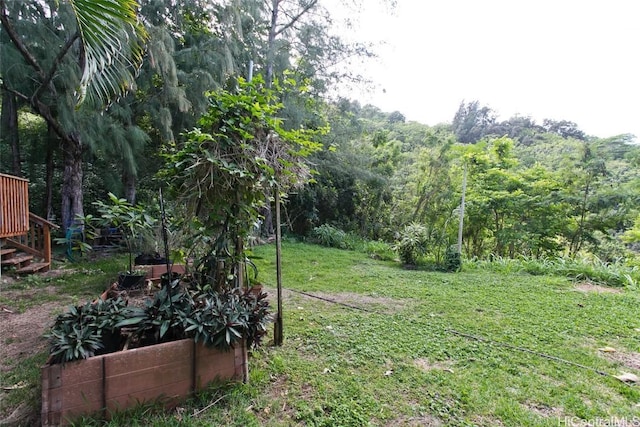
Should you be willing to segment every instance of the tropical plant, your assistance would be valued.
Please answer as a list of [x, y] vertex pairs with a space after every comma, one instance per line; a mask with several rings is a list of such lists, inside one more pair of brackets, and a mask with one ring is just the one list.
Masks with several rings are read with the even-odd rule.
[[400, 234], [399, 239], [395, 244], [394, 249], [398, 254], [402, 262], [407, 265], [416, 265], [420, 257], [426, 254], [429, 237], [426, 227], [420, 224], [412, 223], [405, 227]]
[[[205, 289], [199, 287], [198, 282], [188, 281], [182, 282], [177, 278], [157, 292], [152, 299], [146, 300], [144, 308], [128, 307], [127, 302], [120, 298], [109, 298], [69, 309], [67, 313], [61, 314], [48, 334], [50, 342], [50, 363], [61, 363], [91, 357], [98, 354], [119, 351], [123, 327], [129, 334], [128, 342], [138, 346], [142, 346], [188, 338], [219, 349], [230, 349], [243, 338], [249, 348], [257, 347], [266, 333], [268, 324], [271, 320], [270, 308], [265, 293], [255, 296], [250, 290], [242, 291], [236, 288], [223, 292], [218, 292], [209, 287]], [[108, 340], [115, 340], [115, 344], [110, 344]]]
[[[267, 88], [261, 77], [257, 75], [250, 83], [239, 77], [234, 91], [220, 90], [209, 94], [210, 107], [199, 121], [199, 127], [188, 132], [184, 144], [169, 144], [165, 154], [166, 164], [158, 176], [170, 183], [170, 191], [186, 210], [186, 215], [193, 218], [194, 234], [202, 250], [196, 257], [196, 267], [203, 286], [208, 282], [218, 285], [228, 284], [225, 278], [230, 274], [236, 278], [236, 288], [243, 282], [244, 244], [259, 216], [259, 209], [270, 201], [266, 197], [274, 191], [282, 192], [292, 187], [303, 185], [310, 177], [309, 169], [304, 160], [305, 155], [321, 147], [311, 139], [322, 129], [309, 129], [285, 130], [276, 114], [282, 106], [277, 100], [277, 84], [273, 89]], [[288, 88], [296, 85], [292, 79], [285, 82]]]
[[[83, 215], [83, 156], [90, 141], [92, 127], [87, 121], [100, 119], [98, 104], [105, 104], [135, 87], [134, 74], [141, 61], [146, 33], [136, 14], [137, 4], [136, 0], [72, 0], [48, 3], [46, 8], [39, 1], [23, 2], [8, 2], [0, 0], [0, 23], [7, 37], [2, 40], [3, 64], [10, 64], [13, 70], [3, 70], [3, 92], [9, 93], [22, 103], [26, 104], [46, 121], [49, 129], [59, 139], [64, 165], [61, 196], [62, 201], [61, 214], [63, 232], [72, 224], [77, 214]], [[84, 102], [85, 98], [93, 102]]]
[[112, 336], [116, 338], [120, 336], [119, 331], [123, 327], [136, 325], [144, 319], [143, 313], [140, 309], [127, 306], [127, 302], [121, 298], [101, 300], [94, 303], [87, 303], [81, 306], [73, 306], [66, 312], [57, 317], [50, 331], [47, 335], [50, 343], [50, 363], [62, 363], [74, 360], [87, 358], [99, 353], [103, 350], [114, 351], [120, 349], [112, 347], [105, 343], [105, 339]]
[[154, 225], [157, 221], [146, 213], [145, 209], [142, 205], [135, 206], [131, 204], [125, 199], [119, 198], [112, 193], [108, 193], [109, 203], [101, 201], [97, 201], [93, 203], [95, 205], [100, 216], [98, 217], [91, 217], [90, 219], [105, 228], [116, 227], [121, 234], [126, 246], [129, 257], [129, 267], [127, 273], [133, 273], [133, 252], [144, 237], [146, 233], [152, 233]]

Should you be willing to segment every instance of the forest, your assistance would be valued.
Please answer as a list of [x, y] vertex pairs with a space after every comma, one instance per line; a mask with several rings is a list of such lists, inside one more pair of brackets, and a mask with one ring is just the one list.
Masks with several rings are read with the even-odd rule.
[[[283, 206], [283, 232], [310, 239], [337, 238], [333, 246], [348, 246], [346, 235], [396, 248], [403, 262], [429, 261], [441, 265], [457, 243], [462, 209], [462, 256], [468, 259], [585, 257], [635, 267], [640, 231], [639, 169], [640, 151], [632, 135], [587, 136], [577, 124], [563, 118], [547, 118], [540, 123], [522, 115], [499, 121], [495, 112], [479, 100], [461, 101], [457, 111], [451, 111], [451, 121], [430, 126], [406, 120], [401, 111], [385, 112], [372, 105], [362, 105], [339, 92], [346, 85], [371, 85], [363, 67], [361, 75], [341, 66], [345, 63], [358, 63], [375, 56], [375, 46], [347, 41], [336, 34], [331, 12], [316, 0], [130, 0], [0, 1], [0, 65], [2, 97], [0, 138], [0, 172], [29, 178], [31, 211], [60, 224], [62, 237], [75, 218], [94, 213], [95, 201], [106, 200], [109, 192], [141, 206], [156, 206], [159, 188], [170, 184], [162, 173], [173, 149], [181, 148], [199, 126], [220, 93], [234, 94], [245, 80], [274, 93], [276, 109], [268, 110], [285, 131], [306, 131], [315, 145], [303, 154], [310, 174], [288, 187]], [[270, 196], [261, 201], [262, 234], [266, 237], [273, 232]], [[106, 22], [87, 18], [106, 9], [106, 19], [116, 27], [101, 26]], [[117, 22], [112, 8], [121, 7], [126, 19]], [[354, 15], [365, 4], [352, 4]]]

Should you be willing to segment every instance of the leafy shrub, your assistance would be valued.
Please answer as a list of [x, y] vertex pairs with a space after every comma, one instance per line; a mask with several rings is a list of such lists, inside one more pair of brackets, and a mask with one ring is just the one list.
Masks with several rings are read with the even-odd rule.
[[449, 272], [453, 272], [460, 271], [462, 265], [461, 256], [460, 252], [458, 251], [457, 246], [451, 246], [448, 247], [445, 253], [444, 266], [445, 271]]
[[328, 224], [324, 224], [313, 229], [311, 238], [314, 242], [324, 246], [345, 249], [349, 248], [347, 241], [347, 233], [339, 229]]
[[128, 307], [126, 301], [118, 298], [116, 299], [99, 300], [94, 303], [88, 303], [82, 306], [70, 307], [69, 311], [58, 316], [53, 326], [47, 336], [50, 342], [50, 363], [62, 363], [74, 360], [87, 358], [99, 354], [101, 350], [114, 351], [105, 344], [105, 339], [109, 336], [119, 337], [119, 328], [136, 324], [142, 321], [144, 316], [142, 310]]
[[248, 290], [243, 292], [236, 288], [225, 292], [216, 292], [210, 288], [202, 289], [187, 286], [181, 287], [177, 279], [157, 292], [152, 300], [147, 300], [145, 308], [129, 308], [123, 299], [107, 299], [77, 307], [71, 307], [68, 312], [59, 316], [49, 334], [50, 342], [50, 363], [55, 364], [91, 357], [98, 354], [119, 351], [121, 346], [107, 346], [104, 339], [111, 336], [119, 340], [122, 327], [129, 327], [131, 347], [149, 345], [187, 338], [192, 338], [208, 346], [224, 349], [231, 347], [240, 339], [245, 338], [248, 347], [258, 346], [267, 331], [267, 324], [271, 320], [269, 304], [265, 293], [255, 296]]
[[419, 258], [425, 255], [427, 251], [428, 237], [428, 232], [426, 227], [416, 223], [412, 223], [404, 228], [400, 235], [399, 241], [395, 244], [394, 249], [398, 254], [402, 263], [409, 265], [416, 265]]

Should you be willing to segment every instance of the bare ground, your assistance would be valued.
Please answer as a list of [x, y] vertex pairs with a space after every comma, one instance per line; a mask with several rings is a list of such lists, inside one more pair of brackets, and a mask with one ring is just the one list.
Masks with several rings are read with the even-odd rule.
[[615, 294], [622, 293], [622, 289], [607, 287], [603, 286], [594, 284], [589, 282], [584, 282], [576, 284], [575, 289], [582, 292], [605, 293], [613, 293]]
[[[20, 302], [34, 297], [36, 293], [42, 293], [55, 294], [56, 290], [53, 286], [43, 288], [23, 290], [4, 290], [17, 280], [12, 277], [4, 275], [0, 279], [1, 292], [3, 299], [9, 303], [0, 304], [0, 373], [6, 372], [8, 368], [7, 364], [17, 362], [26, 357], [32, 356], [46, 349], [47, 343], [43, 335], [50, 327], [55, 319], [56, 315], [64, 311], [68, 305], [68, 300], [58, 300], [31, 307], [22, 312], [19, 310]], [[55, 277], [66, 272], [61, 270], [53, 270], [41, 275], [47, 277]], [[6, 383], [1, 386], [6, 387]]]

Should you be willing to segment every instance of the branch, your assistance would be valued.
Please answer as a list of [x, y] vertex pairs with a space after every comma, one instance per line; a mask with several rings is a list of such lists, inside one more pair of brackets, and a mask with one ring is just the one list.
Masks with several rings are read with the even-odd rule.
[[313, 0], [301, 11], [295, 16], [293, 17], [289, 23], [285, 25], [277, 31], [275, 32], [275, 36], [277, 36], [292, 26], [306, 13], [312, 8], [316, 5], [318, 0]]
[[6, 31], [14, 45], [30, 65], [35, 69], [42, 79], [46, 78], [44, 70], [40, 67], [35, 58], [28, 50], [19, 37], [14, 28], [9, 21], [9, 18], [7, 14], [5, 0], [0, 0], [0, 22]]
[[[57, 69], [63, 58], [76, 40], [80, 38], [80, 33], [76, 31], [74, 35], [69, 39], [58, 54], [54, 60], [49, 73], [45, 76], [43, 81], [39, 87], [34, 94], [32, 98], [38, 98], [41, 94], [45, 87], [49, 85]], [[52, 86], [52, 90], [56, 91], [55, 90]]]
[[31, 108], [45, 120], [62, 140], [69, 140], [70, 138], [64, 130], [58, 120], [55, 119], [52, 114], [49, 107], [41, 101], [35, 98], [26, 95], [14, 89], [10, 88], [3, 84], [1, 88], [15, 95], [19, 98], [24, 100], [30, 104]]

